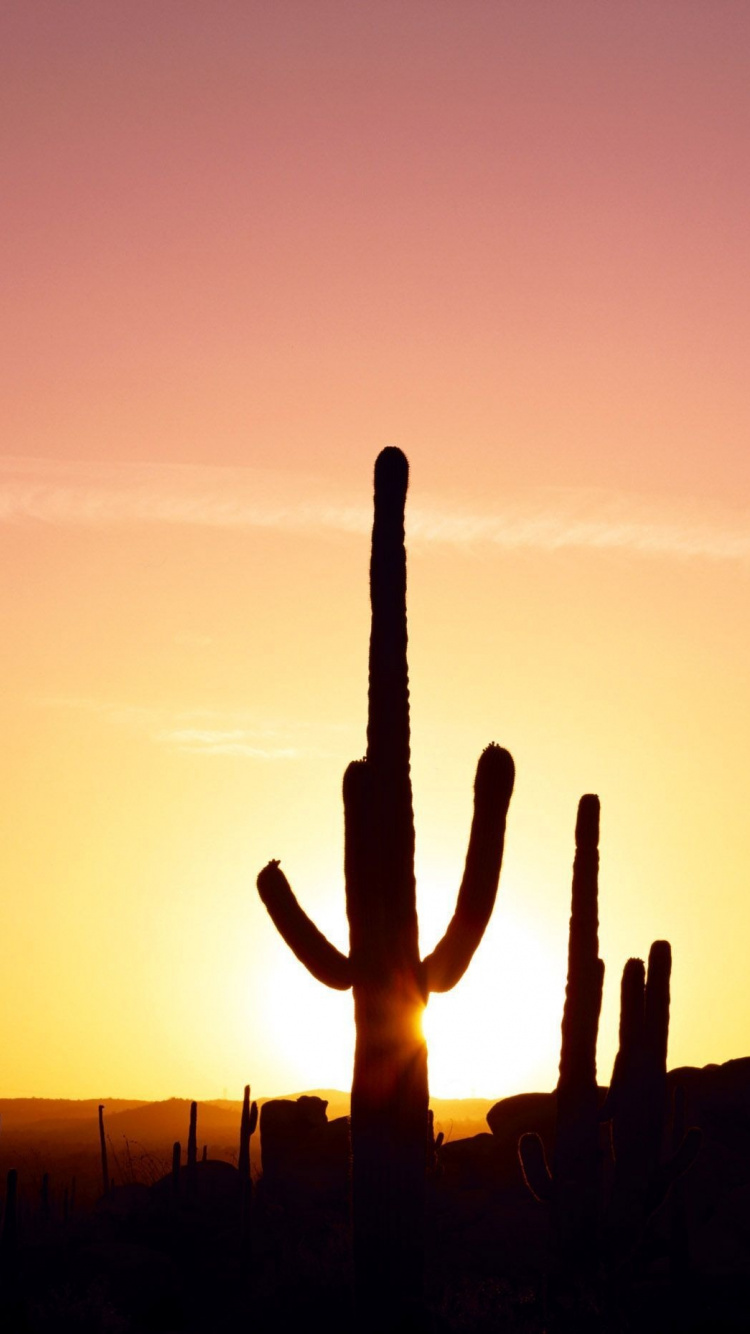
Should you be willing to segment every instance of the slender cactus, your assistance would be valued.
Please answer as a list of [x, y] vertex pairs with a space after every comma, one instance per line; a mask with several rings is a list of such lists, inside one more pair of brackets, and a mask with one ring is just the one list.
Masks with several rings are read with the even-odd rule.
[[257, 1126], [258, 1120], [258, 1109], [256, 1101], [250, 1102], [250, 1086], [246, 1085], [244, 1091], [240, 1131], [240, 1141], [238, 1167], [240, 1186], [240, 1230], [242, 1238], [247, 1242], [250, 1236], [250, 1222], [252, 1203], [252, 1186], [250, 1152], [251, 1138]]
[[622, 976], [619, 1045], [610, 1086], [602, 1116], [610, 1121], [615, 1174], [609, 1213], [610, 1250], [622, 1253], [633, 1236], [638, 1236], [648, 1218], [661, 1206], [674, 1182], [692, 1165], [701, 1144], [701, 1131], [695, 1127], [686, 1130], [666, 1160], [662, 1156], [665, 1123], [667, 1118], [667, 1052], [670, 1000], [671, 948], [668, 941], [655, 941], [650, 949], [647, 974], [641, 959], [628, 959]]
[[[541, 1137], [531, 1133], [520, 1138], [519, 1154], [527, 1186], [537, 1198], [550, 1202], [553, 1251], [567, 1281], [572, 1282], [574, 1290], [588, 1292], [595, 1283], [598, 1258], [599, 1188], [599, 1125], [596, 1050], [603, 987], [604, 965], [598, 954], [598, 854], [600, 807], [598, 796], [586, 794], [579, 802], [576, 826], [569, 934], [567, 982], [561, 1033], [561, 1049], [556, 1097], [556, 1133], [552, 1169], [550, 1173]], [[549, 1297], [563, 1309], [571, 1299], [553, 1291]], [[574, 1320], [582, 1320], [580, 1298], [574, 1298]], [[558, 1320], [558, 1328], [567, 1327]]]
[[238, 1164], [239, 1175], [243, 1181], [250, 1176], [250, 1120], [251, 1116], [250, 1101], [250, 1085], [246, 1085], [244, 1091], [240, 1130], [240, 1138]]
[[187, 1182], [188, 1192], [191, 1196], [195, 1194], [197, 1187], [197, 1102], [191, 1102], [187, 1153]]
[[110, 1181], [108, 1167], [108, 1163], [107, 1148], [103, 1117], [104, 1109], [104, 1105], [99, 1105], [98, 1110], [99, 1132], [100, 1144], [102, 1179], [103, 1195], [108, 1196], [110, 1189]]
[[[599, 806], [596, 797], [583, 797], [579, 806], [568, 959], [568, 980], [562, 1030], [561, 1064], [556, 1097], [557, 1124], [552, 1173], [539, 1135], [522, 1135], [518, 1152], [527, 1185], [537, 1199], [551, 1202], [554, 1252], [569, 1288], [551, 1318], [555, 1330], [599, 1329], [605, 1284], [632, 1254], [652, 1213], [661, 1205], [674, 1181], [692, 1164], [700, 1143], [700, 1130], [692, 1129], [683, 1135], [672, 1157], [663, 1163], [661, 1154], [666, 1112], [666, 1077], [671, 949], [667, 941], [654, 942], [649, 955], [648, 977], [641, 959], [629, 959], [622, 976], [619, 1043], [610, 1089], [599, 1111], [595, 1057], [604, 968], [597, 952], [597, 886]], [[598, 1124], [609, 1120], [614, 1171], [612, 1189], [605, 1192]]]
[[357, 1305], [363, 1329], [415, 1329], [422, 1312], [425, 1183], [428, 1137], [427, 1053], [419, 1019], [431, 991], [448, 991], [463, 975], [481, 939], [494, 906], [502, 858], [506, 817], [514, 780], [513, 760], [505, 750], [491, 744], [480, 757], [475, 784], [474, 814], [465, 868], [454, 915], [442, 940], [427, 958], [420, 959], [414, 873], [414, 828], [411, 787], [404, 519], [409, 463], [400, 451], [389, 447], [377, 458], [370, 581], [372, 615], [369, 662], [369, 703], [366, 758], [349, 765], [344, 778], [345, 872], [350, 948], [347, 956], [327, 941], [300, 907], [277, 861], [271, 861], [257, 877], [260, 896], [285, 942], [318, 980], [335, 989], [353, 988], [356, 1037], [351, 1109], [353, 1238]]

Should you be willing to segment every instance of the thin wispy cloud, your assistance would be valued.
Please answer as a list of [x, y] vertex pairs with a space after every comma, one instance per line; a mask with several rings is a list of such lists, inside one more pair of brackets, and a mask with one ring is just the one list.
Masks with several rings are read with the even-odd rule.
[[236, 756], [262, 761], [279, 761], [330, 754], [324, 741], [330, 734], [347, 730], [340, 725], [325, 725], [305, 721], [280, 724], [259, 720], [248, 711], [199, 708], [176, 710], [157, 705], [145, 705], [78, 696], [49, 696], [30, 701], [37, 707], [83, 714], [100, 718], [105, 724], [137, 734], [160, 746], [187, 754], [209, 756]]
[[[0, 524], [38, 523], [98, 527], [154, 524], [232, 529], [270, 529], [305, 535], [367, 535], [371, 524], [371, 504], [355, 503], [345, 494], [330, 498], [321, 479], [260, 469], [188, 465], [60, 462], [10, 457], [0, 461]], [[542, 551], [580, 550], [620, 552], [640, 555], [742, 562], [750, 561], [750, 511], [708, 508], [702, 500], [667, 500], [597, 489], [543, 488], [491, 502], [481, 512], [450, 508], [443, 503], [410, 503], [407, 518], [408, 537], [413, 546], [449, 545], [457, 548]]]
[[205, 755], [231, 755], [263, 760], [293, 759], [301, 755], [297, 747], [263, 744], [259, 745], [257, 733], [247, 729], [213, 729], [179, 728], [160, 732], [155, 739], [186, 753]]

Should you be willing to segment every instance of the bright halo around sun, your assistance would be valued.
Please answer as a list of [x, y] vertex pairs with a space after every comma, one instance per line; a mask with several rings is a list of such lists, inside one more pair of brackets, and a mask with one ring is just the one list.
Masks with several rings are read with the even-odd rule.
[[354, 1042], [352, 993], [331, 990], [312, 977], [300, 962], [282, 945], [280, 949], [274, 944], [275, 966], [268, 974], [264, 989], [267, 1002], [264, 1014], [257, 1019], [265, 1030], [264, 1036], [269, 1048], [270, 1064], [276, 1070], [275, 1091], [281, 1093], [320, 1088], [349, 1089], [351, 1084]]
[[437, 1097], [502, 1097], [521, 1092], [553, 1088], [556, 1082], [564, 988], [564, 959], [555, 958], [528, 923], [519, 921], [498, 906], [484, 938], [468, 970], [452, 992], [431, 996], [422, 1021], [428, 1044], [430, 1094]]

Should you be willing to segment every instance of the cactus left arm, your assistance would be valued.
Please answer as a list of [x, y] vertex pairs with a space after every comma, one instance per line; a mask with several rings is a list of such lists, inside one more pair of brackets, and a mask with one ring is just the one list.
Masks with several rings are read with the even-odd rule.
[[277, 929], [291, 950], [317, 980], [334, 989], [347, 990], [352, 984], [350, 960], [327, 940], [299, 905], [289, 884], [277, 861], [271, 861], [260, 873], [256, 881], [259, 894]]
[[425, 991], [443, 992], [451, 989], [465, 972], [488, 924], [496, 897], [503, 852], [506, 820], [514, 781], [514, 766], [510, 753], [496, 745], [489, 745], [480, 757], [475, 782], [474, 814], [464, 873], [454, 914], [442, 939], [423, 963]]

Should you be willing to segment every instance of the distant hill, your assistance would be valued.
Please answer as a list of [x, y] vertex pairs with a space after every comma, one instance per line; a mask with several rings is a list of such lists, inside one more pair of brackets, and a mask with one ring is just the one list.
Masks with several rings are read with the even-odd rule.
[[[186, 1144], [188, 1131], [190, 1100], [176, 1098], [155, 1102], [104, 1098], [77, 1100], [51, 1099], [0, 1099], [0, 1143], [3, 1147], [53, 1144], [68, 1151], [98, 1146], [98, 1106], [103, 1103], [106, 1133], [116, 1147], [126, 1139], [156, 1149], [170, 1148], [175, 1139]], [[435, 1115], [436, 1131], [442, 1130], [446, 1139], [462, 1137], [487, 1130], [486, 1113], [494, 1103], [492, 1099], [433, 1099], [431, 1103]], [[233, 1146], [237, 1137], [242, 1104], [240, 1100], [217, 1099], [198, 1103], [198, 1140], [212, 1148]], [[306, 1095], [320, 1097], [328, 1103], [327, 1114], [329, 1120], [350, 1114], [350, 1094], [336, 1089], [305, 1090]], [[277, 1095], [291, 1101], [303, 1095], [302, 1091]], [[271, 1099], [261, 1098], [259, 1104]]]
[[[187, 1143], [190, 1100], [174, 1098], [157, 1102], [121, 1099], [60, 1100], [38, 1099], [0, 1099], [0, 1153], [4, 1157], [15, 1150], [69, 1154], [98, 1151], [98, 1104], [105, 1104], [105, 1131], [116, 1153], [128, 1142], [169, 1157], [173, 1142]], [[689, 1102], [695, 1101], [704, 1117], [736, 1113], [750, 1117], [750, 1057], [718, 1065], [670, 1071], [669, 1084], [684, 1084]], [[487, 1113], [496, 1105], [504, 1107], [503, 1116], [514, 1118], [516, 1107], [525, 1115], [525, 1106], [545, 1106], [552, 1094], [525, 1094], [506, 1099], [431, 1099], [436, 1132], [442, 1130], [448, 1142], [488, 1131]], [[198, 1150], [206, 1143], [210, 1156], [233, 1159], [237, 1148], [242, 1101], [219, 1099], [198, 1103]], [[317, 1089], [304, 1092], [326, 1100], [329, 1121], [349, 1114], [350, 1094], [334, 1089]], [[303, 1094], [295, 1092], [278, 1096], [294, 1100]]]
[[102, 1097], [97, 1099], [76, 1100], [37, 1098], [0, 1099], [0, 1124], [3, 1131], [14, 1129], [34, 1123], [97, 1119], [99, 1104], [105, 1104], [110, 1111], [119, 1112], [148, 1104], [143, 1100], [109, 1098]]

